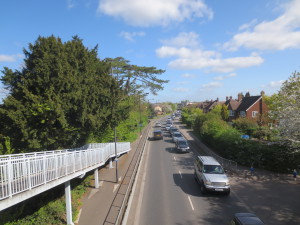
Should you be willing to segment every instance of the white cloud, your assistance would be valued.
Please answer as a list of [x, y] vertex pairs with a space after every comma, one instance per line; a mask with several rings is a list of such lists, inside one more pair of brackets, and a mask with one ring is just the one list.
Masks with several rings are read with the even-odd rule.
[[23, 56], [22, 54], [10, 55], [1, 55], [0, 53], [0, 62], [13, 62], [18, 61], [16, 60], [23, 57]]
[[173, 88], [173, 91], [176, 92], [187, 92], [190, 90], [186, 88]]
[[210, 83], [202, 85], [203, 88], [206, 89], [212, 89], [223, 86], [223, 84], [219, 82], [210, 82]]
[[69, 9], [75, 7], [75, 4], [73, 0], [67, 0], [67, 6]]
[[231, 77], [235, 77], [236, 75], [236, 73], [233, 73], [223, 76], [214, 77], [214, 80], [223, 80]]
[[190, 74], [187, 73], [180, 75], [184, 78], [194, 78], [197, 77], [193, 74]]
[[254, 26], [257, 22], [257, 19], [252, 20], [250, 23], [249, 23], [241, 25], [239, 28], [240, 31], [245, 30], [247, 30]]
[[263, 88], [268, 87], [273, 88], [277, 88], [282, 86], [282, 84], [286, 81], [282, 80], [278, 80], [280, 81], [272, 81], [270, 82], [266, 85], [262, 85]]
[[[300, 24], [300, 0], [294, 0], [284, 5], [284, 12], [279, 17], [272, 21], [264, 21], [262, 22], [253, 27], [253, 25], [253, 21], [246, 25], [241, 26], [240, 30], [246, 29], [248, 30], [237, 34], [228, 42], [224, 44], [224, 48], [232, 51], [236, 51], [241, 47], [252, 49], [267, 50], [282, 50], [290, 48], [300, 48], [300, 30], [299, 32]], [[249, 28], [254, 27], [252, 29]]]
[[191, 20], [194, 18], [208, 17], [206, 18], [210, 19], [214, 16], [212, 10], [207, 7], [203, 0], [151, 0], [153, 1], [145, 0], [99, 0], [99, 5], [97, 10], [99, 13], [103, 13], [110, 16], [123, 19], [127, 23], [131, 25], [138, 26], [153, 26], [151, 25], [165, 26], [173, 22], [182, 22], [186, 20]]
[[145, 36], [145, 32], [122, 32], [121, 31], [120, 36], [130, 41], [134, 41], [135, 39], [135, 37], [140, 37]]
[[190, 33], [182, 32], [180, 33], [179, 33], [177, 37], [167, 40], [162, 40], [161, 42], [165, 45], [179, 47], [199, 47], [199, 35], [194, 32], [188, 32]]
[[[187, 47], [179, 45], [178, 47], [170, 46], [163, 46], [157, 49], [156, 50], [156, 55], [161, 58], [173, 57], [177, 58], [169, 62], [168, 66], [172, 68], [179, 69], [206, 69], [212, 72], [221, 72], [226, 73], [234, 71], [237, 69], [260, 65], [265, 60], [257, 54], [253, 52], [250, 56], [240, 57], [225, 58], [223, 59], [221, 54], [215, 51], [211, 51], [203, 50], [199, 47], [198, 48], [189, 46]], [[180, 43], [186, 43], [193, 37], [192, 39], [194, 43], [199, 43], [196, 38], [198, 38], [197, 34], [188, 33], [184, 36], [181, 32], [179, 35], [171, 40], [177, 40], [180, 39]], [[186, 40], [183, 40], [185, 36]], [[169, 43], [166, 40], [165, 43]], [[173, 41], [169, 42], [174, 43]]]

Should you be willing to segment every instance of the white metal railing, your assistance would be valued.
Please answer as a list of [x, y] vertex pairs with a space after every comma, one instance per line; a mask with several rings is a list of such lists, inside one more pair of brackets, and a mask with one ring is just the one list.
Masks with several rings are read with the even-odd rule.
[[[23, 154], [0, 155], [0, 200], [4, 199], [44, 184], [82, 170], [86, 170], [90, 167], [94, 166], [98, 164], [100, 166], [105, 164], [108, 159], [115, 156], [115, 143], [95, 143], [86, 145], [80, 148], [40, 152], [27, 153]], [[122, 143], [117, 143], [117, 155], [130, 151], [130, 142], [124, 142]]]

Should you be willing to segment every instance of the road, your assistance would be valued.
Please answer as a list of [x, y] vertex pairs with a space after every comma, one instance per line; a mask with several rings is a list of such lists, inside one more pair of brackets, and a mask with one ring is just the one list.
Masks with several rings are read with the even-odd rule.
[[211, 194], [205, 195], [201, 194], [198, 183], [194, 180], [193, 171], [193, 157], [197, 154], [197, 149], [193, 149], [196, 153], [179, 154], [174, 151], [174, 145], [167, 131], [164, 134], [164, 140], [150, 141], [147, 143], [143, 159], [143, 167], [140, 172], [138, 182], [130, 208], [127, 224], [142, 224], [146, 225], [167, 224], [187, 224], [220, 225], [227, 224], [234, 213], [239, 212], [252, 212], [256, 214], [268, 224], [276, 225], [285, 224], [293, 225], [300, 224], [300, 201], [299, 183], [271, 180], [256, 180], [252, 178], [244, 178], [231, 174], [230, 178], [232, 190], [230, 196]]

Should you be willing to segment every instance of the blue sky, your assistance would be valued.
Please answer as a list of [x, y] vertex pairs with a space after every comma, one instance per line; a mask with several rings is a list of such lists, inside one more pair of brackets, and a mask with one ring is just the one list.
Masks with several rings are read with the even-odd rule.
[[[22, 67], [24, 57], [23, 48], [28, 49], [28, 43], [34, 43], [39, 36], [48, 36], [53, 35], [67, 41], [77, 34], [82, 39], [85, 46], [89, 48], [99, 46], [99, 59], [122, 56], [133, 64], [141, 66], [153, 66], [167, 71], [159, 77], [171, 81], [155, 96], [149, 95], [148, 100], [155, 102], [167, 101], [178, 102], [183, 100], [200, 101], [215, 99], [225, 100], [226, 96], [232, 96], [236, 98], [239, 92], [245, 93], [249, 91], [251, 95], [259, 95], [263, 89], [268, 96], [278, 91], [282, 83], [295, 71], [300, 71], [300, 0], [157, 0], [16, 0], [1, 1], [0, 28], [0, 70], [5, 66], [14, 70]], [[1, 83], [0, 88], [0, 98], [4, 97], [6, 93]]]

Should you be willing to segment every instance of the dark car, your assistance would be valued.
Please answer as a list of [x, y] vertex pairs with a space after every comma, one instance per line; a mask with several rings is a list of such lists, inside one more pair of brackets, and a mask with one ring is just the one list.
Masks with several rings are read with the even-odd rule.
[[252, 213], [236, 213], [233, 218], [230, 222], [230, 225], [266, 225], [265, 223], [254, 214]]
[[172, 136], [174, 132], [179, 132], [179, 130], [175, 127], [170, 127], [169, 131], [171, 135]]
[[175, 147], [177, 152], [182, 153], [189, 152], [189, 148], [190, 150], [187, 140], [182, 138], [183, 139], [177, 139], [175, 143]]
[[163, 139], [163, 134], [161, 130], [156, 130], [154, 131], [153, 132], [153, 140], [156, 140]]

